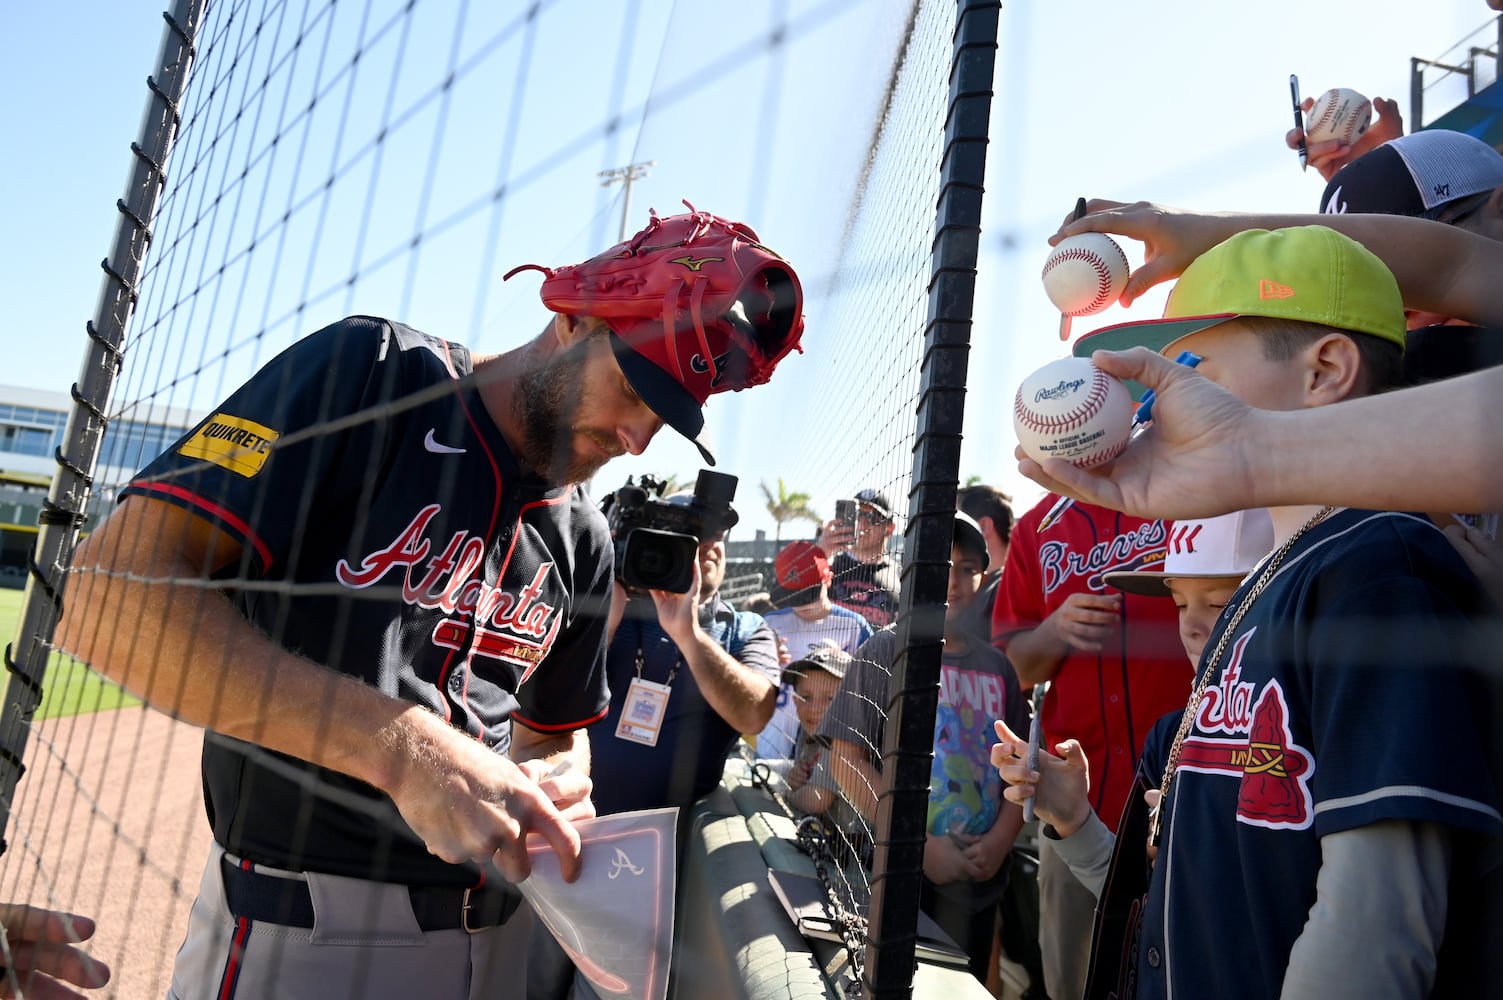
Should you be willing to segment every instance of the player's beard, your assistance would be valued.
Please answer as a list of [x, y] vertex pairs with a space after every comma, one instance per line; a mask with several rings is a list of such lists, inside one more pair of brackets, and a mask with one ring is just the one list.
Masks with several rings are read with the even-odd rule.
[[[574, 424], [582, 397], [582, 374], [595, 337], [591, 336], [576, 342], [520, 377], [515, 401], [523, 426], [526, 439], [521, 448], [521, 460], [551, 484], [557, 485], [584, 482], [620, 450], [610, 440], [599, 440], [600, 435], [585, 431], [577, 431]], [[582, 433], [601, 446], [608, 453], [583, 457], [574, 455], [575, 438]]]

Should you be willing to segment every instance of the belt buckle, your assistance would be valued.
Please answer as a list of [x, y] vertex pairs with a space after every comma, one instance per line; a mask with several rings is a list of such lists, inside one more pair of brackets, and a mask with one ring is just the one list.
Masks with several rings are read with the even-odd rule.
[[461, 927], [468, 934], [474, 935], [487, 928], [481, 927], [472, 927], [469, 922], [472, 908], [471, 895], [474, 890], [473, 888], [466, 888], [462, 897], [461, 916]]

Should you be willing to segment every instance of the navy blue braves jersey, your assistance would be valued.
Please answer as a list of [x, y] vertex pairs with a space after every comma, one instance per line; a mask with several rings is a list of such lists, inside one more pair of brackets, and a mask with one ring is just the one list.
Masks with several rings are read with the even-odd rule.
[[[710, 791], [721, 780], [726, 756], [739, 733], [709, 705], [678, 648], [659, 625], [654, 603], [649, 599], [633, 599], [609, 646], [607, 657], [611, 704], [606, 718], [591, 727], [593, 800], [600, 815], [667, 806], [686, 807]], [[778, 684], [781, 672], [775, 635], [759, 614], [735, 611], [717, 596], [700, 608], [700, 623], [706, 634], [745, 667]], [[637, 675], [636, 664], [639, 649], [643, 660], [642, 679], [661, 684], [673, 678], [657, 745], [650, 746], [615, 736], [630, 683]]]
[[[1139, 997], [1277, 998], [1290, 954], [1315, 900], [1322, 836], [1391, 819], [1443, 824], [1452, 834], [1452, 868], [1447, 893], [1446, 939], [1432, 996], [1447, 995], [1466, 974], [1456, 971], [1477, 956], [1482, 877], [1503, 838], [1496, 779], [1490, 766], [1497, 740], [1496, 691], [1479, 659], [1476, 581], [1435, 526], [1413, 514], [1340, 511], [1299, 539], [1229, 641], [1196, 711], [1173, 783], [1159, 857], [1151, 878], [1138, 955]], [[1154, 729], [1142, 759], [1156, 785], [1178, 722], [1168, 719]], [[1231, 616], [1225, 613], [1205, 648], [1213, 651]]]
[[[602, 655], [612, 552], [604, 519], [579, 488], [551, 488], [520, 467], [469, 381], [469, 351], [394, 322], [354, 316], [323, 329], [281, 353], [136, 478], [123, 494], [173, 503], [207, 519], [240, 542], [245, 556], [222, 573], [222, 586], [248, 620], [282, 647], [430, 710], [500, 754], [509, 749], [512, 718], [542, 732], [574, 730], [600, 717], [608, 701]], [[270, 866], [414, 884], [471, 885], [478, 879], [474, 867], [449, 865], [429, 853], [386, 796], [358, 780], [210, 733], [202, 755], [206, 804], [215, 837], [227, 850]], [[234, 670], [234, 650], [198, 650]]]

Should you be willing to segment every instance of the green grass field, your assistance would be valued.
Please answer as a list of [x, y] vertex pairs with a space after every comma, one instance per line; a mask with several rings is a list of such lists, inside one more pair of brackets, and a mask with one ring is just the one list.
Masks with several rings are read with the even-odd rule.
[[[54, 653], [50, 658], [43, 684], [43, 699], [35, 719], [40, 720], [88, 713], [141, 703], [118, 686], [69, 657]], [[0, 641], [13, 644], [19, 618], [23, 591], [10, 589], [0, 589]], [[10, 681], [7, 673], [5, 684]]]

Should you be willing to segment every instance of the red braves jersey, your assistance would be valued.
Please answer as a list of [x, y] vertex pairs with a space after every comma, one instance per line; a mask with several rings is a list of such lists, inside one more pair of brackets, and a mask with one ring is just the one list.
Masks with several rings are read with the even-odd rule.
[[[1192, 670], [1178, 633], [1178, 613], [1171, 599], [1123, 594], [1119, 622], [1099, 652], [1071, 652], [1053, 679], [1043, 707], [1043, 731], [1049, 744], [1072, 737], [1080, 742], [1088, 756], [1092, 806], [1108, 825], [1115, 826], [1133, 779], [1137, 757], [1150, 728], [1165, 712], [1182, 710], [1190, 693]], [[1035, 628], [1073, 593], [1113, 594], [1101, 580], [1107, 572], [1140, 570], [1163, 564], [1168, 529], [1165, 521], [1144, 519], [1077, 502], [1046, 533], [1037, 532], [1038, 523], [1059, 498], [1051, 494], [1019, 519], [1014, 529], [992, 619], [994, 643], [1005, 651], [1014, 634]]]

